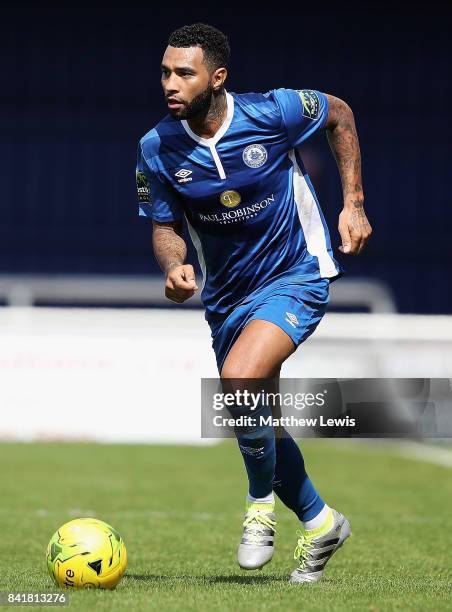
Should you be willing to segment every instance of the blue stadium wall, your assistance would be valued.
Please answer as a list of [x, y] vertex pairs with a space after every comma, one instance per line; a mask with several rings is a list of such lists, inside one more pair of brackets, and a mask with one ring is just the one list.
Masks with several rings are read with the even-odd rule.
[[[190, 3], [141, 3], [3, 2], [2, 11], [0, 67], [2, 78], [0, 131], [1, 165], [0, 273], [69, 273], [150, 274], [159, 272], [151, 254], [151, 223], [138, 217], [134, 185], [136, 141], [166, 113], [161, 93], [159, 65], [169, 32], [184, 24], [202, 20], [223, 29], [230, 37], [232, 56], [227, 86], [230, 91], [264, 91], [278, 86], [315, 88], [344, 98], [354, 109], [361, 142], [367, 211], [375, 233], [363, 257], [348, 258], [338, 254], [350, 276], [369, 276], [389, 283], [401, 312], [447, 313], [452, 311], [450, 274], [452, 211], [450, 192], [451, 93], [448, 9], [430, 2], [424, 9], [412, 5], [352, 4], [299, 3], [298, 13], [289, 13], [275, 5], [248, 3], [235, 12], [227, 2], [207, 10], [190, 9]], [[339, 178], [324, 135], [319, 133], [306, 147], [306, 159], [335, 243], [338, 247], [337, 218], [342, 203]]]

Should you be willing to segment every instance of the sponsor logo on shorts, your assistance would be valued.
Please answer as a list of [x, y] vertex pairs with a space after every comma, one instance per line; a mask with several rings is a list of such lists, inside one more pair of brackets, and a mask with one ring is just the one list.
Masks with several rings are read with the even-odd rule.
[[287, 312], [286, 311], [286, 316], [285, 320], [293, 327], [296, 328], [299, 324], [299, 322], [295, 314]]
[[[246, 205], [236, 209], [231, 209], [239, 204], [223, 204], [232, 210], [221, 212], [217, 212], [208, 214], [198, 213], [198, 217], [200, 221], [205, 222], [224, 224], [242, 222], [248, 219], [255, 217], [269, 206], [275, 203], [275, 197], [273, 193], [262, 200], [250, 205]], [[229, 192], [223, 192], [222, 196], [226, 193], [231, 194], [230, 190]], [[237, 192], [232, 192], [237, 194], [240, 197]]]
[[248, 167], [255, 168], [261, 167], [268, 160], [268, 155], [265, 147], [259, 144], [251, 144], [244, 149], [242, 157], [244, 162]]
[[303, 109], [302, 112], [303, 116], [308, 118], [314, 120], [318, 118], [320, 106], [320, 102], [316, 92], [312, 90], [306, 89], [301, 90], [297, 90], [301, 100]]

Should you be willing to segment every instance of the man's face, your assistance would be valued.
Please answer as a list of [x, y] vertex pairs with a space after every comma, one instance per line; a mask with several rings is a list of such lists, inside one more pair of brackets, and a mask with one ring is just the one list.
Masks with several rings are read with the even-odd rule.
[[176, 119], [186, 119], [196, 115], [209, 108], [213, 90], [211, 80], [212, 76], [203, 60], [203, 50], [199, 47], [180, 48], [168, 46], [163, 57], [161, 68], [162, 72], [161, 81], [170, 114]]

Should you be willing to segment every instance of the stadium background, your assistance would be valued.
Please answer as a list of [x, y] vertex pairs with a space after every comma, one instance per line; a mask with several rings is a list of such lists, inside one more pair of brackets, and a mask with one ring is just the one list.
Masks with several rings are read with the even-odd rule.
[[[366, 209], [375, 233], [362, 257], [350, 258], [335, 252], [349, 274], [333, 286], [330, 311], [313, 338], [284, 365], [283, 376], [337, 377], [384, 376], [450, 377], [452, 358], [452, 309], [450, 229], [452, 220], [449, 180], [450, 140], [449, 11], [439, 3], [427, 6], [348, 3], [342, 6], [320, 3], [301, 6], [293, 13], [265, 3], [241, 5], [239, 12], [226, 3], [203, 11], [181, 2], [165, 7], [148, 2], [114, 3], [4, 2], [2, 8], [0, 64], [3, 84], [0, 119], [1, 176], [0, 279], [0, 431], [5, 503], [0, 513], [5, 534], [4, 550], [12, 555], [2, 568], [1, 588], [48, 588], [40, 565], [45, 541], [60, 523], [87, 512], [113, 522], [132, 546], [131, 572], [124, 584], [127, 597], [139, 590], [141, 599], [127, 605], [150, 610], [149, 588], [156, 606], [178, 609], [183, 596], [187, 609], [197, 609], [200, 596], [206, 609], [224, 609], [211, 593], [223, 586], [231, 609], [255, 591], [275, 596], [272, 585], [238, 578], [233, 557], [245, 484], [236, 449], [227, 444], [202, 448], [116, 445], [120, 443], [199, 444], [199, 379], [216, 374], [208, 329], [196, 299], [182, 308], [164, 302], [163, 281], [152, 255], [150, 222], [138, 217], [134, 178], [137, 140], [165, 114], [159, 79], [159, 64], [168, 34], [182, 24], [201, 20], [223, 29], [230, 37], [232, 52], [227, 88], [231, 91], [265, 91], [274, 87], [315, 88], [344, 98], [354, 110], [362, 149]], [[445, 545], [438, 525], [444, 518], [452, 461], [448, 448], [409, 443], [376, 448], [311, 441], [305, 444], [314, 476], [358, 526], [362, 586], [335, 589], [356, 570], [351, 556], [334, 570], [326, 594], [318, 590], [306, 609], [327, 609], [333, 592], [338, 609], [359, 609], [372, 604], [389, 610], [400, 595], [425, 610], [427, 591], [436, 611], [443, 606]], [[319, 134], [305, 145], [304, 156], [330, 228], [333, 244], [338, 247], [337, 218], [341, 205], [339, 176], [325, 138]], [[177, 581], [182, 569], [170, 556], [186, 544], [183, 531], [175, 531], [171, 516], [201, 534], [203, 526], [214, 527], [219, 506], [221, 525], [230, 538], [214, 543], [222, 552], [220, 587], [214, 573], [217, 561], [204, 540], [208, 571], [193, 546], [194, 565], [183, 565], [183, 586]], [[365, 548], [373, 539], [372, 521], [381, 520], [380, 547], [384, 524], [389, 527], [396, 512], [400, 539], [395, 538], [390, 567], [401, 579], [386, 585], [388, 599], [384, 599], [374, 579], [385, 580], [385, 568]], [[424, 562], [422, 537], [409, 549], [410, 525], [420, 526], [427, 511], [438, 516], [429, 538], [437, 554], [433, 566]], [[16, 526], [33, 544], [29, 558], [17, 551]], [[277, 595], [289, 610], [294, 603], [281, 586]], [[354, 472], [356, 492], [346, 491], [349, 470]], [[225, 486], [218, 493], [211, 462]], [[190, 481], [207, 490], [199, 499]], [[367, 523], [362, 495], [368, 500], [370, 519]], [[332, 480], [325, 471], [333, 461], [336, 466]], [[283, 535], [290, 520], [281, 511]], [[140, 538], [151, 524], [150, 542]], [[441, 491], [430, 489], [434, 482], [443, 483]], [[371, 481], [382, 487], [378, 498]], [[282, 578], [288, 569], [276, 564]], [[189, 478], [178, 472], [185, 464]]]
[[[364, 257], [344, 260], [348, 273], [382, 280], [390, 286], [400, 312], [450, 313], [452, 285], [446, 282], [451, 261], [449, 231], [452, 221], [447, 150], [450, 145], [449, 107], [451, 98], [448, 10], [434, 3], [426, 6], [395, 4], [385, 10], [384, 5], [351, 3], [335, 7], [319, 2], [304, 7], [289, 18], [287, 11], [244, 3], [236, 13], [226, 3], [213, 10], [190, 9], [190, 3], [176, 3], [170, 12], [150, 2], [121, 4], [109, 3], [7, 2], [2, 4], [1, 66], [4, 85], [1, 104], [2, 208], [0, 267], [3, 272], [27, 273], [152, 274], [158, 271], [149, 250], [149, 223], [138, 218], [134, 184], [136, 141], [166, 113], [161, 93], [159, 65], [168, 34], [179, 25], [202, 19], [224, 29], [231, 37], [232, 55], [227, 86], [231, 91], [266, 91], [275, 87], [309, 87], [332, 93], [347, 100], [355, 112], [363, 154], [366, 203], [375, 234]], [[340, 190], [336, 167], [322, 136], [308, 143], [308, 161], [336, 245]]]

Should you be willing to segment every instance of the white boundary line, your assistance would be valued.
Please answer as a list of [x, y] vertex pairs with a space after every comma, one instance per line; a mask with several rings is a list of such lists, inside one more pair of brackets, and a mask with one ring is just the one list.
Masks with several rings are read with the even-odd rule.
[[411, 460], [424, 462], [448, 468], [452, 468], [452, 440], [448, 440], [450, 444], [449, 448], [433, 445], [433, 443], [407, 440], [380, 438], [353, 438], [349, 439], [337, 439], [332, 442], [336, 448], [345, 451], [358, 452], [364, 447], [374, 450]]
[[396, 447], [400, 456], [411, 459], [450, 468], [452, 468], [452, 450], [427, 444], [409, 441], [399, 441]]

